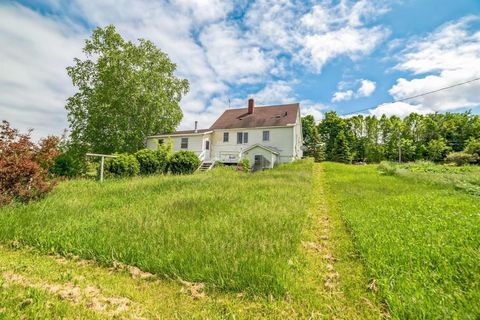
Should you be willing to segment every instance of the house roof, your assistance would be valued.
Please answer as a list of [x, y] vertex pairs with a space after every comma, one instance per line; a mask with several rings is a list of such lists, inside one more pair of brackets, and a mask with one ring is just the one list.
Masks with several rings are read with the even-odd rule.
[[234, 109], [226, 110], [215, 122], [210, 128], [210, 130], [217, 129], [251, 128], [260, 127], [267, 127], [286, 126], [290, 124], [295, 124], [297, 120], [297, 115], [299, 111], [299, 103], [291, 104], [255, 107], [252, 115], [247, 113], [247, 108]]
[[243, 152], [246, 152], [253, 149], [259, 147], [257, 148], [262, 148], [270, 152], [278, 155], [280, 152], [280, 150], [276, 148], [262, 145], [260, 144], [255, 144], [245, 149]]
[[158, 134], [150, 136], [148, 137], [164, 137], [176, 135], [203, 135], [203, 134], [211, 132], [211, 129], [200, 129], [196, 130], [191, 130], [175, 131], [174, 133], [166, 134]]

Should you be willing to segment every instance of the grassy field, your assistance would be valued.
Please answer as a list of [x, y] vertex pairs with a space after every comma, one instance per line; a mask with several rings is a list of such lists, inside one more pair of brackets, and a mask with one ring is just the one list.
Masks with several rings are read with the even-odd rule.
[[116, 261], [139, 267], [143, 270], [173, 278], [180, 278], [198, 282], [205, 282], [223, 290], [244, 291], [260, 294], [282, 295], [289, 286], [288, 269], [288, 260], [295, 255], [300, 242], [300, 234], [309, 204], [311, 189], [312, 163], [300, 162], [270, 172], [248, 175], [225, 169], [214, 170], [207, 174], [188, 176], [158, 176], [125, 180], [111, 180], [102, 185], [94, 181], [84, 180], [75, 180], [63, 183], [47, 198], [36, 203], [6, 207], [0, 210], [0, 240], [4, 242], [15, 240], [47, 252], [70, 253], [108, 265]]
[[400, 175], [407, 177], [414, 180], [421, 180], [428, 183], [443, 185], [448, 187], [452, 187], [470, 194], [480, 196], [480, 166], [463, 166], [459, 167], [450, 165], [439, 165], [426, 162], [420, 162], [418, 163], [411, 163], [398, 166]]
[[466, 173], [457, 173], [465, 176], [453, 178], [453, 173], [437, 167], [437, 172], [424, 172], [416, 175], [417, 170], [395, 176], [382, 176], [376, 171], [375, 166], [349, 166], [329, 163], [325, 164], [327, 191], [331, 208], [341, 214], [353, 237], [355, 246], [361, 257], [371, 278], [372, 287], [378, 288], [379, 294], [388, 305], [392, 316], [399, 319], [414, 318], [437, 318], [478, 319], [480, 312], [480, 205], [480, 198], [456, 187], [455, 183], [459, 181], [475, 181], [475, 171], [470, 175]]
[[[313, 319], [326, 318], [379, 319], [385, 311], [368, 285], [363, 266], [357, 255], [339, 214], [329, 210], [326, 201], [323, 167], [303, 161], [266, 172], [248, 175], [223, 169], [203, 174], [181, 177], [156, 177], [109, 182], [103, 185], [89, 181], [72, 181], [61, 184], [55, 192], [38, 203], [6, 207], [0, 210], [0, 236], [5, 246], [0, 249], [0, 318], [38, 317], [83, 318], [91, 319], [117, 317], [226, 319], [283, 319], [290, 318]], [[154, 272], [153, 279], [141, 279], [145, 271]], [[117, 260], [131, 266], [118, 265]]]
[[83, 180], [64, 182], [44, 200], [26, 205], [12, 205], [0, 209], [0, 267], [0, 318], [74, 318], [101, 319], [110, 317], [245, 319], [283, 319], [287, 318], [318, 319], [443, 318], [478, 319], [480, 311], [480, 197], [475, 193], [480, 170], [475, 167], [439, 166], [425, 163], [399, 166], [396, 175], [384, 176], [374, 166], [354, 166], [330, 163], [316, 164], [307, 161], [290, 164], [263, 173], [245, 174], [222, 168], [206, 173], [180, 177], [164, 176], [109, 181], [104, 184]]

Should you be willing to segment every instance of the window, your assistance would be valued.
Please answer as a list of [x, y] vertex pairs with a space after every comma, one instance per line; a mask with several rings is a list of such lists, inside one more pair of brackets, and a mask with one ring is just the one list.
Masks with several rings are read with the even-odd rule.
[[181, 138], [181, 148], [184, 149], [188, 149], [188, 138]]
[[223, 142], [229, 142], [229, 132], [224, 132], [223, 135]]
[[248, 132], [238, 132], [237, 135], [237, 144], [244, 144], [248, 143]]
[[267, 131], [263, 131], [263, 141], [269, 141], [269, 133], [271, 132]]
[[205, 149], [208, 150], [210, 149], [210, 143], [207, 139], [207, 141], [205, 141]]
[[163, 145], [164, 143], [164, 139], [158, 139], [158, 145]]

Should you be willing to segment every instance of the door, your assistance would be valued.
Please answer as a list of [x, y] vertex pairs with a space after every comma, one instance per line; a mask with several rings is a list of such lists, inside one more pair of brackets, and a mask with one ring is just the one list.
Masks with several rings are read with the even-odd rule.
[[204, 146], [205, 156], [205, 160], [210, 160], [210, 142], [207, 138], [207, 140], [205, 140]]

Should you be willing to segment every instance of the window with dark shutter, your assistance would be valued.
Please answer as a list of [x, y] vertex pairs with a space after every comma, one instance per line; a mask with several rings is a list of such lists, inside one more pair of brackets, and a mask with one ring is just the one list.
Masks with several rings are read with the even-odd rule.
[[229, 134], [228, 132], [224, 132], [223, 135], [223, 142], [229, 142]]
[[188, 149], [188, 138], [181, 138], [181, 148], [184, 149]]
[[243, 135], [243, 142], [244, 144], [248, 143], [248, 132], [244, 132]]
[[237, 135], [237, 144], [242, 144], [243, 142], [243, 134], [242, 132], [238, 132]]
[[269, 133], [271, 132], [267, 131], [263, 131], [263, 141], [269, 141]]

